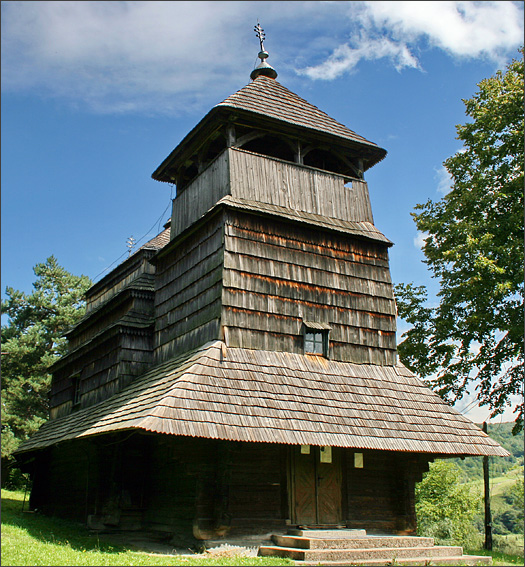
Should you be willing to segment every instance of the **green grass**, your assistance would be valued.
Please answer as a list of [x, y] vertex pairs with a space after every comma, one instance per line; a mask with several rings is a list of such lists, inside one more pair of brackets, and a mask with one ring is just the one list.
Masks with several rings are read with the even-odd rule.
[[115, 566], [128, 565], [139, 566], [176, 565], [201, 566], [230, 565], [234, 566], [255, 565], [290, 565], [294, 563], [289, 560], [277, 558], [239, 557], [204, 557], [200, 555], [193, 557], [169, 556], [132, 551], [125, 547], [111, 544], [96, 535], [89, 534], [84, 525], [73, 522], [26, 512], [22, 512], [23, 492], [2, 491], [2, 526], [1, 530], [2, 566], [35, 566], [39, 565], [54, 566]]
[[464, 550], [464, 554], [480, 556], [481, 555], [487, 556], [492, 556], [494, 566], [524, 566], [524, 555], [515, 555], [503, 553], [494, 550], [490, 551], [484, 550]]
[[[125, 547], [114, 545], [95, 535], [90, 535], [84, 525], [70, 521], [22, 512], [23, 492], [14, 492], [2, 490], [2, 566], [31, 566], [36, 565], [57, 566], [61, 565], [96, 566], [119, 566], [123, 565], [144, 566], [170, 565], [207, 566], [229, 565], [233, 566], [278, 565], [293, 565], [291, 560], [269, 557], [262, 558], [242, 557], [205, 557], [201, 555], [190, 557], [156, 555], [133, 551]], [[467, 550], [463, 553], [474, 555], [492, 555], [494, 566], [524, 566], [524, 555], [513, 555], [496, 551], [489, 552], [484, 550]]]

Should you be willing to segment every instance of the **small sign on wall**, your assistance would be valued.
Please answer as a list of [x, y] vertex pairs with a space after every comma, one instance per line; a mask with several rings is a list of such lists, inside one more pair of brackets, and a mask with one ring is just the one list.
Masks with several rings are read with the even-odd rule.
[[332, 461], [332, 447], [330, 446], [321, 446], [320, 449], [320, 462], [325, 463], [331, 463]]
[[301, 454], [310, 454], [310, 445], [301, 445]]
[[354, 453], [354, 467], [357, 468], [363, 468], [363, 453]]

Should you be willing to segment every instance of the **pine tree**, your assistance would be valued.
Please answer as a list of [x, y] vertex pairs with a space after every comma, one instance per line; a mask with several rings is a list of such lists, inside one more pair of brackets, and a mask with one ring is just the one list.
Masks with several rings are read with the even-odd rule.
[[10, 287], [5, 288], [7, 299], [2, 301], [2, 314], [8, 316], [8, 323], [1, 328], [2, 352], [2, 460], [10, 460], [10, 456], [19, 444], [33, 434], [48, 418], [48, 394], [51, 377], [49, 370], [52, 364], [66, 352], [67, 344], [63, 335], [84, 315], [84, 294], [92, 283], [87, 276], [74, 276], [59, 265], [55, 257], [51, 256], [46, 262], [37, 264], [33, 270], [37, 278], [33, 285], [33, 292], [28, 294]]

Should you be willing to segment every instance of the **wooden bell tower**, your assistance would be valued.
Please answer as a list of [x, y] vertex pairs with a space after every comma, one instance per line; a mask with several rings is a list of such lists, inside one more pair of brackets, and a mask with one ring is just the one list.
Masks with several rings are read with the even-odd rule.
[[395, 308], [388, 262], [389, 240], [375, 228], [364, 172], [385, 157], [386, 151], [339, 123], [276, 81], [277, 73], [267, 62], [268, 54], [264, 49], [262, 30], [257, 30], [261, 43], [260, 64], [251, 74], [252, 82], [213, 108], [152, 174], [154, 179], [177, 184], [177, 195], [173, 202], [171, 241], [157, 256], [157, 295], [156, 358], [158, 362], [214, 339], [225, 340], [226, 346], [319, 355], [338, 361], [392, 365], [396, 363]]

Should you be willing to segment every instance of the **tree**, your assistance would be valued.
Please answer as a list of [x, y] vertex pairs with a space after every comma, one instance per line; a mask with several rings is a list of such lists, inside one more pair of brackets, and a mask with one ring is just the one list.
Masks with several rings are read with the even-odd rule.
[[429, 470], [424, 476], [421, 482], [416, 485], [416, 500], [417, 532], [419, 536], [434, 537], [437, 544], [454, 544], [475, 548], [479, 542], [473, 540], [480, 537], [472, 522], [481, 503], [481, 496], [477, 494], [467, 485], [460, 483], [461, 469], [453, 462], [442, 460], [437, 460], [430, 464]]
[[[457, 126], [458, 139], [463, 140], [464, 148], [444, 162], [453, 182], [450, 192], [440, 200], [417, 205], [413, 214], [417, 227], [425, 236], [423, 251], [433, 276], [439, 280], [438, 307], [427, 307], [427, 292], [425, 288], [401, 284], [396, 286], [399, 315], [413, 326], [404, 336], [398, 351], [405, 364], [423, 377], [432, 376], [431, 385], [445, 400], [456, 401], [462, 397], [471, 383], [475, 381], [480, 404], [489, 406], [492, 416], [500, 415], [510, 403], [511, 395], [523, 395], [523, 368], [524, 364], [523, 337], [524, 319], [523, 256], [524, 114], [524, 64], [522, 59], [510, 62], [504, 74], [500, 71], [478, 84], [479, 90], [471, 99], [465, 101], [466, 113], [473, 121]], [[517, 409], [515, 433], [523, 428], [523, 403]]]
[[34, 290], [30, 295], [9, 287], [5, 288], [7, 299], [2, 301], [2, 313], [8, 316], [8, 323], [1, 328], [2, 351], [2, 460], [9, 457], [19, 444], [37, 430], [48, 417], [48, 393], [51, 379], [49, 368], [68, 348], [63, 334], [81, 318], [84, 312], [84, 294], [92, 283], [87, 276], [74, 276], [59, 265], [55, 257], [51, 256], [45, 263], [36, 264], [34, 271], [37, 278], [33, 285]]

